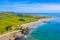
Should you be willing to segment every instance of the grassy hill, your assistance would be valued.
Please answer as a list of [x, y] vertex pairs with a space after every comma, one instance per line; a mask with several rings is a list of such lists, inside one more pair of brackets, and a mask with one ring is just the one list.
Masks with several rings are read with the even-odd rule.
[[[19, 25], [30, 22], [38, 20], [36, 18], [30, 15], [25, 15], [23, 14], [17, 15], [12, 12], [0, 12], [0, 34], [7, 31], [4, 29], [8, 26], [12, 25], [14, 30], [15, 26], [16, 28], [18, 24]], [[24, 21], [21, 21], [22, 18]]]

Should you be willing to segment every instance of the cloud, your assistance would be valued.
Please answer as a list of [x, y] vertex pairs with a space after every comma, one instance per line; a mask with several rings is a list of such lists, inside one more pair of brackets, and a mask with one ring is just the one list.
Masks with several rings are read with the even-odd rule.
[[39, 4], [41, 3], [34, 4], [36, 3], [32, 4], [26, 4], [14, 3], [16, 4], [8, 5], [0, 5], [0, 11], [11, 11], [15, 12], [28, 13], [60, 13], [60, 4]]

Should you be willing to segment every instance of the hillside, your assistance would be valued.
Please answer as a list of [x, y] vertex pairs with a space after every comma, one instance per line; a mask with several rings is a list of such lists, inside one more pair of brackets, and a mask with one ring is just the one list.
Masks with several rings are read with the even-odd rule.
[[0, 12], [0, 34], [6, 32], [5, 28], [8, 26], [12, 25], [13, 29], [17, 27], [17, 25], [19, 25], [30, 22], [38, 20], [32, 16], [28, 15], [21, 15], [20, 13], [20, 16], [17, 15], [12, 12]]

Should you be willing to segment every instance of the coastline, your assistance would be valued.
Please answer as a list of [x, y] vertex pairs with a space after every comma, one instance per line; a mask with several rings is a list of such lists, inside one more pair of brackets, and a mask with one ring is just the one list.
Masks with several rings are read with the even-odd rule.
[[21, 25], [22, 26], [24, 27], [22, 28], [26, 28], [26, 26], [29, 30], [29, 33], [26, 35], [22, 34], [24, 35], [22, 37], [27, 40], [28, 38], [28, 36], [27, 35], [32, 32], [33, 29], [38, 27], [38, 25], [42, 25], [47, 24], [43, 21], [48, 21], [48, 22], [52, 20], [54, 18], [46, 18], [44, 19], [40, 19], [37, 21], [25, 24]]
[[[23, 24], [21, 26], [23, 26], [23, 28], [25, 28], [28, 27], [30, 30], [31, 28], [36, 28], [37, 27], [37, 25], [42, 25], [45, 24], [43, 21], [45, 21], [46, 20], [47, 21], [47, 20], [49, 21], [52, 20], [52, 18], [45, 18], [45, 19], [40, 19], [34, 22]], [[11, 36], [12, 33], [13, 36], [16, 34], [16, 35], [19, 34], [18, 36], [22, 36], [21, 32], [20, 32], [20, 30], [16, 30], [16, 31], [10, 32], [5, 34], [6, 34], [0, 35], [0, 39], [3, 40], [9, 37], [11, 38], [10, 36]], [[18, 33], [16, 34], [16, 33]], [[2, 38], [4, 38], [2, 39]], [[8, 36], [9, 35], [9, 36]], [[26, 35], [25, 35], [26, 36]], [[6, 37], [7, 36], [7, 37]], [[8, 39], [7, 40], [8, 40]]]
[[28, 23], [20, 25], [24, 27], [22, 28], [26, 28], [26, 27], [30, 28], [34, 28], [38, 25], [42, 25], [45, 24], [44, 21], [49, 21], [53, 19], [54, 18], [47, 18], [43, 19], [40, 19], [34, 22], [33, 22]]

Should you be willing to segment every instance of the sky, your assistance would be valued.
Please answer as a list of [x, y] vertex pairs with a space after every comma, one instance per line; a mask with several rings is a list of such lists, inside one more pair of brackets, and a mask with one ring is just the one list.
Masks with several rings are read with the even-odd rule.
[[0, 9], [1, 13], [2, 11], [6, 11], [17, 12], [24, 13], [60, 13], [60, 0], [0, 0]]

